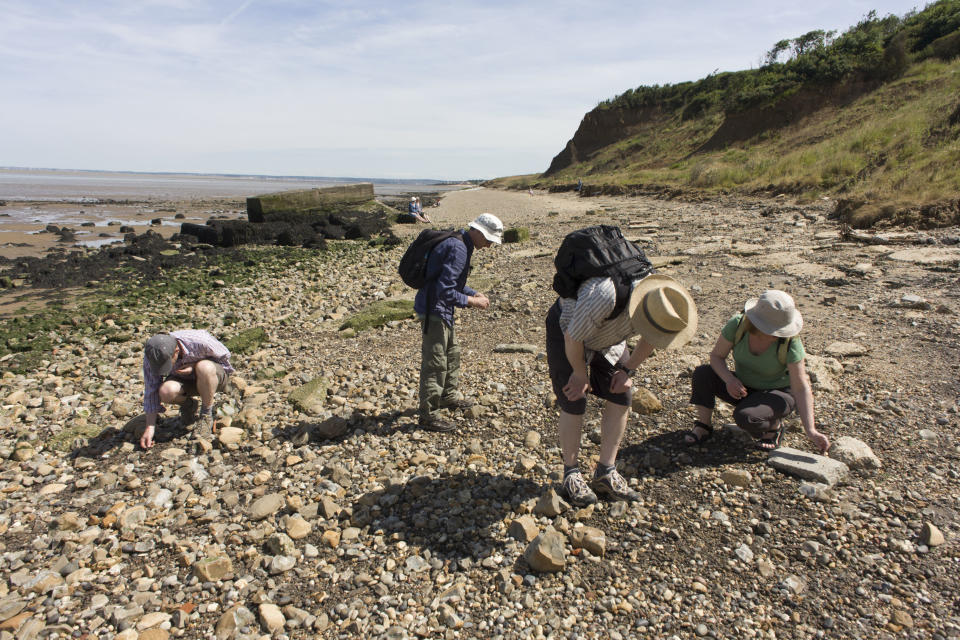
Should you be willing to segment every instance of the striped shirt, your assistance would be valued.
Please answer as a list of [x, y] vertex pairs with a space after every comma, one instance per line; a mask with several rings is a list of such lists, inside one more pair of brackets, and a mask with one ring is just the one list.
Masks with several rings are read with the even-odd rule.
[[612, 364], [616, 364], [621, 358], [626, 349], [626, 339], [635, 335], [627, 309], [612, 319], [607, 319], [616, 304], [616, 291], [612, 278], [596, 277], [585, 280], [579, 287], [577, 298], [560, 298], [561, 311], [560, 326], [564, 335], [584, 344], [586, 360], [589, 362], [594, 352], [599, 352]]
[[[180, 347], [180, 354], [173, 367], [172, 372], [202, 360], [211, 360], [220, 364], [228, 374], [234, 371], [229, 361], [230, 355], [229, 349], [207, 332], [202, 330], [183, 330], [169, 332], [177, 341]], [[159, 399], [159, 389], [166, 378], [155, 375], [144, 357], [143, 367], [144, 389], [143, 410], [145, 414], [158, 413], [163, 409]]]

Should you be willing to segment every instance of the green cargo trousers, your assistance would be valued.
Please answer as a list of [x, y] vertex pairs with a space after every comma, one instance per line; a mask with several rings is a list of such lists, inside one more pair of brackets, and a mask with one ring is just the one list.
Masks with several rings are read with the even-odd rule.
[[456, 402], [459, 396], [460, 350], [454, 326], [447, 326], [439, 316], [431, 315], [428, 322], [421, 316], [421, 325], [426, 321], [427, 325], [423, 333], [419, 397], [419, 416], [422, 421], [430, 418], [438, 409]]

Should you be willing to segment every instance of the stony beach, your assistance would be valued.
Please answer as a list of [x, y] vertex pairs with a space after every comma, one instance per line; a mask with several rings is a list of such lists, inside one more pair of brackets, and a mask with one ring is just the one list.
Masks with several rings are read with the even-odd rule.
[[[79, 637], [154, 640], [173, 638], [960, 638], [960, 437], [960, 229], [847, 233], [829, 218], [832, 203], [722, 198], [703, 202], [480, 190], [451, 191], [429, 213], [439, 226], [461, 226], [485, 210], [531, 232], [528, 240], [476, 252], [469, 283], [491, 297], [490, 309], [459, 312], [463, 391], [479, 404], [453, 417], [459, 428], [451, 434], [428, 433], [415, 427], [421, 328], [404, 314], [375, 328], [342, 328], [369, 305], [393, 300], [401, 311], [412, 297], [395, 272], [403, 247], [419, 227], [395, 225], [401, 245], [338, 240], [325, 250], [250, 248], [220, 252], [174, 246], [148, 273], [131, 254], [116, 277], [85, 284], [35, 322], [8, 326], [0, 392], [0, 640]], [[655, 353], [633, 377], [638, 388], [618, 464], [643, 501], [573, 509], [556, 495], [561, 468], [553, 400], [544, 353], [544, 317], [552, 301], [552, 257], [564, 233], [599, 222], [617, 224], [645, 249], [657, 268], [690, 287], [699, 308], [699, 335], [681, 350]], [[727, 425], [705, 447], [684, 448], [680, 433], [692, 424], [689, 372], [706, 359], [723, 323], [750, 297], [769, 287], [787, 290], [801, 309], [818, 421], [835, 446], [816, 469], [795, 468], [815, 456], [796, 421], [771, 459]], [[211, 441], [196, 439], [170, 409], [153, 449], [136, 447], [143, 342], [158, 330], [199, 326], [236, 345], [234, 388], [220, 400], [220, 430]], [[598, 455], [598, 403], [590, 402], [580, 464], [590, 468]], [[40, 297], [25, 281], [15, 294]], [[715, 424], [731, 422], [727, 406]], [[26, 356], [31, 340], [45, 347]]]

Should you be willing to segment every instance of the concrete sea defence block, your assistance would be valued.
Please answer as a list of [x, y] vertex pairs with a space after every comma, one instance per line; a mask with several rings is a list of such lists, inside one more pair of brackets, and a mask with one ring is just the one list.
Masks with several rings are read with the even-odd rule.
[[247, 198], [248, 221], [253, 222], [262, 222], [270, 220], [273, 215], [295, 212], [314, 210], [347, 205], [354, 205], [372, 200], [374, 196], [373, 183], [357, 183], [356, 184], [265, 194]]

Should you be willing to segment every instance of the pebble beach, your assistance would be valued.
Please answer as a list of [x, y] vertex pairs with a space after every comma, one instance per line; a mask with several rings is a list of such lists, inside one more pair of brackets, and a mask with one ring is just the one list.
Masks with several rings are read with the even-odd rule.
[[[428, 213], [439, 227], [462, 227], [482, 211], [529, 232], [529, 239], [476, 252], [469, 284], [490, 297], [490, 309], [458, 312], [463, 391], [478, 404], [450, 416], [458, 430], [442, 435], [417, 429], [416, 407], [421, 335], [395, 267], [407, 242], [422, 226], [394, 225], [400, 244], [334, 240], [325, 250], [253, 247], [217, 253], [174, 243], [155, 272], [140, 271], [132, 254], [117, 278], [101, 278], [43, 307], [44, 323], [8, 325], [0, 388], [0, 640], [47, 638], [460, 638], [960, 638], [960, 545], [960, 228], [849, 233], [829, 217], [833, 203], [725, 197], [699, 202], [474, 188], [448, 192]], [[544, 354], [544, 318], [555, 297], [550, 287], [554, 252], [568, 231], [600, 223], [618, 225], [647, 252], [655, 266], [691, 289], [699, 310], [699, 333], [681, 350], [657, 352], [636, 372], [634, 403], [618, 464], [642, 501], [573, 508], [557, 495], [561, 470], [555, 407]], [[767, 287], [789, 291], [801, 310], [818, 421], [835, 446], [820, 461], [795, 421], [778, 456], [760, 452], [731, 424], [729, 407], [720, 409], [714, 424], [725, 425], [704, 447], [684, 448], [681, 433], [691, 426], [690, 371], [705, 360], [725, 320]], [[156, 331], [200, 326], [235, 345], [233, 387], [219, 405], [219, 430], [211, 440], [198, 439], [168, 410], [152, 450], [135, 446], [140, 411], [142, 344]], [[244, 215], [238, 201], [195, 201], [143, 214], [163, 220]], [[599, 446], [599, 403], [589, 403], [580, 466], [592, 468]], [[392, 305], [397, 315], [371, 326], [350, 321], [374, 305]], [[3, 300], [46, 297], [22, 281]]]

